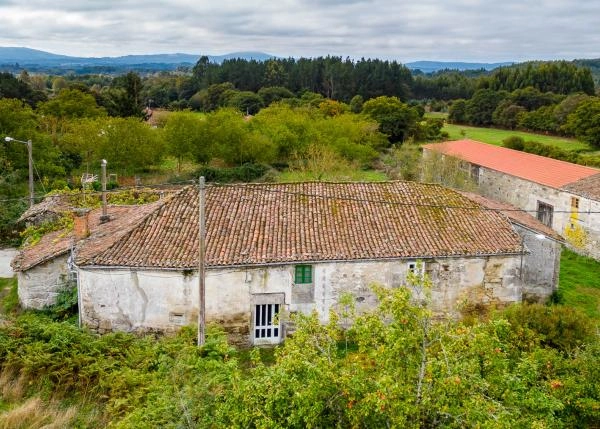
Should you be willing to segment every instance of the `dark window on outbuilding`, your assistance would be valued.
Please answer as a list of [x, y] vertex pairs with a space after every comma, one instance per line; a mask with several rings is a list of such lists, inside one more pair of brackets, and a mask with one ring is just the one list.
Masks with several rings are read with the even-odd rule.
[[537, 219], [544, 224], [552, 228], [553, 216], [553, 206], [543, 202], [538, 201], [537, 213]]

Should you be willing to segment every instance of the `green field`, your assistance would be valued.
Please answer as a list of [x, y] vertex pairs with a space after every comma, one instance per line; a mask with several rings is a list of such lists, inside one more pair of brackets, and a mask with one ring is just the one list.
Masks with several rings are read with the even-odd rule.
[[425, 112], [424, 117], [427, 118], [434, 118], [447, 119], [448, 115], [448, 113], [444, 112]]
[[559, 281], [559, 293], [562, 297], [564, 305], [575, 307], [581, 310], [594, 319], [600, 322], [600, 262], [579, 255], [567, 249], [563, 249], [561, 259], [561, 263]]
[[502, 141], [507, 138], [513, 136], [518, 136], [527, 141], [534, 141], [545, 144], [555, 146], [563, 150], [584, 151], [589, 151], [593, 150], [588, 144], [572, 139], [561, 137], [544, 135], [519, 131], [514, 131], [491, 128], [483, 128], [452, 124], [445, 123], [443, 130], [449, 134], [451, 140], [455, 140], [467, 138], [495, 145], [502, 145]]

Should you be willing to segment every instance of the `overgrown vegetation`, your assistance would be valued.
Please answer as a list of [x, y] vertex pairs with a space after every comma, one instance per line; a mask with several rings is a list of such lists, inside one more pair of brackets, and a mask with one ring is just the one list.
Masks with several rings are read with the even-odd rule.
[[[380, 307], [357, 315], [352, 299], [343, 299], [338, 309], [329, 315], [329, 323], [323, 325], [316, 314], [295, 317], [296, 333], [273, 353], [261, 353], [259, 349], [241, 353], [228, 346], [223, 332], [211, 327], [205, 347], [195, 346], [195, 329], [185, 328], [173, 337], [137, 337], [123, 332], [99, 336], [77, 329], [72, 322], [59, 322], [43, 314], [27, 312], [0, 325], [0, 427], [12, 427], [18, 422], [55, 425], [49, 427], [219, 427], [324, 427], [593, 427], [600, 418], [600, 367], [600, 341], [592, 320], [569, 306], [518, 305], [481, 320], [434, 322], [427, 306], [429, 284], [414, 277], [409, 288], [388, 289], [375, 287]], [[420, 305], [411, 299], [411, 290], [420, 296]]]

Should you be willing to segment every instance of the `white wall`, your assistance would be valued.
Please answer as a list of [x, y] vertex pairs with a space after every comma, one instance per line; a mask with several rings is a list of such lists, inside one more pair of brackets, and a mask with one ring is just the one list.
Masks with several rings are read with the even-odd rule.
[[[251, 341], [251, 320], [254, 303], [279, 302], [286, 311], [308, 313], [316, 309], [322, 321], [326, 321], [331, 307], [336, 304], [342, 293], [349, 292], [355, 297], [358, 309], [370, 308], [376, 304], [376, 299], [369, 286], [376, 283], [391, 287], [403, 286], [408, 270], [408, 260], [388, 261], [336, 262], [314, 264], [312, 301], [307, 302], [305, 295], [300, 302], [294, 302], [293, 285], [294, 265], [224, 269], [208, 269], [206, 280], [206, 321], [224, 324], [236, 343], [247, 344]], [[197, 276], [193, 272], [171, 271], [138, 271], [83, 268], [79, 272], [79, 282], [82, 301], [82, 321], [89, 327], [100, 332], [114, 330], [137, 331], [171, 331], [182, 325], [197, 323], [198, 295]], [[435, 285], [432, 294], [432, 306], [435, 311], [457, 315], [460, 303], [475, 302], [484, 304], [517, 302], [521, 300], [521, 289], [518, 277], [519, 256], [504, 257], [452, 258], [427, 261], [426, 268]]]

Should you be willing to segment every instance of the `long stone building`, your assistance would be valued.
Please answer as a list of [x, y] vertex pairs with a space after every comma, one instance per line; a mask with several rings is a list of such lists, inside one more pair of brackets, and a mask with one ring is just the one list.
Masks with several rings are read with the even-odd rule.
[[[556, 253], [530, 249], [512, 221], [499, 209], [437, 185], [402, 182], [377, 183], [318, 183], [209, 186], [206, 191], [207, 234], [206, 243], [206, 321], [221, 323], [237, 344], [269, 344], [281, 342], [288, 326], [275, 314], [317, 311], [322, 321], [327, 321], [329, 311], [346, 291], [354, 296], [359, 310], [375, 305], [377, 299], [369, 286], [375, 283], [390, 287], [405, 287], [408, 273], [427, 273], [433, 282], [431, 309], [440, 314], [457, 316], [462, 304], [503, 305], [521, 301], [524, 297], [545, 298], [555, 289]], [[24, 307], [38, 307], [50, 303], [69, 275], [77, 282], [82, 324], [96, 331], [169, 331], [198, 320], [198, 189], [189, 187], [155, 203], [137, 207], [109, 207], [110, 221], [101, 223], [99, 209], [75, 218], [75, 230], [52, 233], [32, 248], [24, 249], [12, 264], [19, 273], [19, 297]], [[531, 217], [519, 223], [528, 231], [544, 235], [546, 244], [556, 243], [556, 236]], [[541, 278], [534, 284], [523, 279], [534, 274]]]
[[455, 157], [465, 162], [465, 168], [478, 185], [478, 192], [483, 196], [511, 204], [534, 215], [543, 223], [562, 235], [573, 249], [596, 259], [600, 259], [600, 170], [580, 165], [470, 140], [459, 140], [440, 143], [424, 145], [424, 156], [435, 154]]

